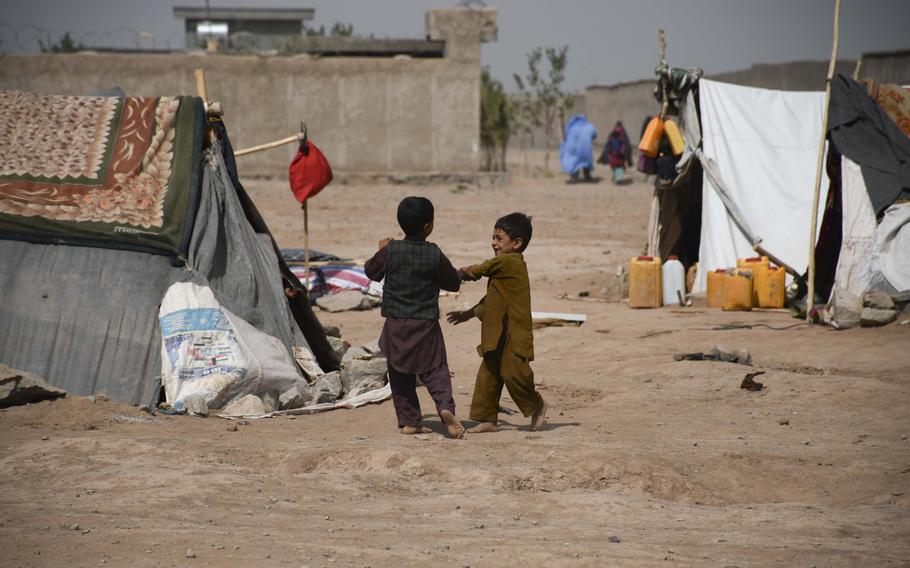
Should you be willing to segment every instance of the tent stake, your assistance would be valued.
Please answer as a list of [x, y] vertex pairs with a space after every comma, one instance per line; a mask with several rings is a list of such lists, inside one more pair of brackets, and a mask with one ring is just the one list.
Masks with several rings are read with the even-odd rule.
[[827, 131], [831, 84], [834, 73], [837, 55], [839, 32], [839, 19], [841, 0], [835, 0], [833, 42], [826, 83], [823, 120], [818, 157], [816, 177], [813, 197], [812, 216], [810, 222], [808, 286], [808, 294], [806, 312], [806, 320], [812, 322], [812, 311], [814, 306], [815, 286], [815, 274], [816, 270], [815, 253], [817, 222], [820, 194], [820, 189]]

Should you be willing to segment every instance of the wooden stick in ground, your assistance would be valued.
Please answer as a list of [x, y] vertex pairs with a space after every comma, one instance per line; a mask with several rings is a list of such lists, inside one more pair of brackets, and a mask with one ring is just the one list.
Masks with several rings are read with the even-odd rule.
[[310, 275], [310, 264], [309, 241], [308, 218], [308, 212], [307, 201], [304, 201], [302, 206], [304, 223], [304, 249], [305, 271], [305, 286], [309, 291]]
[[197, 91], [198, 96], [202, 99], [207, 111], [208, 99], [205, 75], [204, 69], [199, 68], [194, 71]]
[[298, 134], [267, 143], [239, 150], [234, 152], [235, 157], [238, 157], [288, 144], [302, 140], [303, 134], [299, 132]]
[[825, 145], [827, 130], [831, 83], [834, 73], [837, 55], [839, 32], [839, 26], [840, 0], [835, 0], [833, 44], [827, 77], [822, 128], [819, 147], [816, 176], [813, 198], [812, 215], [810, 222], [809, 255], [808, 286], [808, 294], [806, 312], [806, 320], [811, 322], [811, 313], [814, 306], [816, 264], [815, 259], [815, 250], [817, 223], [823, 162], [825, 151]]

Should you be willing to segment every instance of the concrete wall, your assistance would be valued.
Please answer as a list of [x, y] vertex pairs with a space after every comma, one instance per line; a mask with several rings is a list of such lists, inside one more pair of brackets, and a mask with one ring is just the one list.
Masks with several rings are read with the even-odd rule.
[[910, 50], [896, 52], [863, 54], [860, 78], [871, 78], [881, 83], [891, 83], [903, 85], [910, 85]]
[[585, 102], [588, 118], [597, 129], [599, 146], [602, 147], [617, 121], [622, 121], [632, 143], [637, 145], [642, 123], [647, 115], [654, 115], [659, 110], [658, 105], [652, 94], [656, 82], [652, 80], [644, 80], [635, 82], [625, 83], [612, 86], [591, 86], [586, 89]]
[[[157, 95], [196, 94], [194, 68], [205, 68], [209, 98], [221, 102], [234, 147], [238, 149], [289, 136], [297, 131], [300, 120], [306, 121], [312, 138], [339, 172], [423, 173], [430, 172], [475, 172], [479, 169], [480, 42], [496, 37], [496, 11], [492, 9], [432, 9], [427, 16], [428, 39], [446, 41], [446, 55], [441, 58], [332, 58], [207, 55], [184, 54], [144, 55], [84, 53], [0, 56], [0, 88], [60, 94], [84, 94], [119, 85], [128, 95]], [[292, 145], [237, 159], [242, 176], [284, 176], [296, 148]]]

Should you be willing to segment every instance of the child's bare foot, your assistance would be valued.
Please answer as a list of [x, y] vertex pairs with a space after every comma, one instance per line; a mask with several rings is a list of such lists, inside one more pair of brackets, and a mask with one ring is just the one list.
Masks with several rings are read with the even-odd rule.
[[423, 426], [406, 426], [401, 428], [400, 433], [407, 435], [432, 433], [433, 432], [430, 428]]
[[445, 410], [440, 412], [440, 416], [445, 425], [450, 437], [458, 439], [463, 438], [465, 430], [464, 426], [460, 422], [451, 411]]
[[544, 401], [538, 411], [533, 414], [531, 418], [531, 430], [536, 431], [540, 429], [544, 424], [546, 419], [546, 414], [548, 407], [546, 401]]
[[498, 429], [496, 422], [481, 422], [467, 431], [470, 433], [479, 433], [496, 432]]

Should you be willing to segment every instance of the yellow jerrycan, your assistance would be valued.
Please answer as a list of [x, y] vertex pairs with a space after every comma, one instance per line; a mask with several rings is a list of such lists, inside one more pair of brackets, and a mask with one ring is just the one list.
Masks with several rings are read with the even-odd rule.
[[680, 156], [683, 152], [685, 148], [685, 144], [678, 126], [673, 120], [668, 118], [664, 123], [665, 133], [669, 140], [672, 152], [674, 156]]
[[724, 284], [729, 275], [729, 271], [725, 269], [718, 269], [707, 274], [707, 304], [709, 308], [721, 308], [723, 304], [723, 294]]
[[661, 261], [659, 257], [643, 256], [631, 258], [629, 280], [629, 307], [634, 308], [656, 308], [662, 306], [662, 288]]
[[786, 274], [783, 268], [775, 266], [769, 266], [765, 271], [765, 275], [762, 281], [758, 286], [756, 295], [758, 301], [757, 306], [761, 308], [784, 308], [785, 296]]
[[757, 257], [743, 258], [737, 259], [737, 268], [752, 271], [753, 290], [752, 295], [752, 307], [759, 307], [758, 296], [758, 291], [764, 288], [767, 275], [767, 271], [770, 265], [769, 258], [765, 256]]
[[752, 274], [750, 270], [738, 268], [734, 270], [730, 276], [724, 282], [723, 290], [722, 311], [750, 311], [752, 307]]
[[660, 140], [664, 133], [664, 121], [658, 116], [654, 116], [648, 124], [639, 144], [639, 148], [640, 152], [652, 158], [657, 156], [659, 148]]

